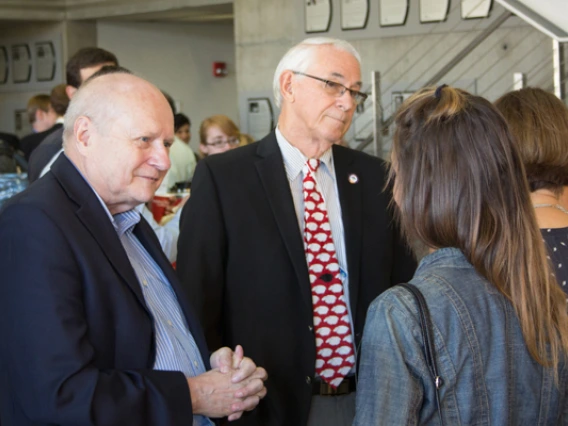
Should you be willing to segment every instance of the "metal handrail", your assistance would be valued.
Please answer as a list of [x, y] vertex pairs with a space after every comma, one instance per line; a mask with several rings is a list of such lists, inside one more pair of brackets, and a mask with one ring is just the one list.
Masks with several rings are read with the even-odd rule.
[[[436, 83], [448, 73], [488, 37], [508, 19], [514, 14], [507, 10], [501, 14], [498, 18], [479, 34], [432, 77], [422, 87], [427, 87]], [[355, 149], [361, 151], [371, 144], [375, 139], [375, 134], [372, 134], [359, 144]], [[381, 130], [389, 127], [394, 120], [395, 113], [392, 113], [386, 120], [382, 121]]]

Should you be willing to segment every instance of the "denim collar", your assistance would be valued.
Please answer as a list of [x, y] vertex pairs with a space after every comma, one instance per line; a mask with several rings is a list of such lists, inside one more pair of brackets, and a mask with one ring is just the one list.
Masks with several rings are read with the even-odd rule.
[[420, 262], [416, 271], [416, 275], [421, 272], [422, 269], [429, 267], [433, 265], [440, 266], [454, 266], [459, 265], [468, 266], [472, 266], [461, 250], [453, 247], [448, 247], [439, 249], [425, 256]]

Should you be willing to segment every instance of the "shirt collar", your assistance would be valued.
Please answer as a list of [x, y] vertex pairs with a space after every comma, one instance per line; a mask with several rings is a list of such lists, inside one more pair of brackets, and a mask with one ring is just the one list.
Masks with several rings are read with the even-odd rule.
[[121, 237], [125, 232], [131, 229], [140, 222], [141, 218], [140, 213], [135, 209], [131, 209], [131, 210], [113, 215], [114, 221], [114, 225], [117, 232]]
[[[277, 142], [281, 151], [287, 176], [289, 181], [295, 180], [302, 171], [302, 169], [308, 159], [300, 150], [289, 143], [280, 131], [277, 126], [275, 131]], [[319, 159], [326, 167], [327, 171], [333, 171], [333, 160], [332, 149], [331, 147], [323, 153]]]

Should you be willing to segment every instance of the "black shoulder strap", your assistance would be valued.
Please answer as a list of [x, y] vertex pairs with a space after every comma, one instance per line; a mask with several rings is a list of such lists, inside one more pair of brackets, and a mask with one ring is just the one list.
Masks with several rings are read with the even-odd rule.
[[441, 402], [439, 393], [439, 389], [443, 383], [442, 378], [439, 376], [436, 361], [435, 347], [433, 337], [433, 329], [429, 311], [423, 295], [419, 289], [413, 285], [408, 283], [400, 283], [399, 285], [407, 289], [415, 298], [418, 306], [420, 325], [424, 343], [425, 357], [434, 381], [436, 392], [436, 403], [440, 419], [440, 424], [444, 426], [441, 408]]

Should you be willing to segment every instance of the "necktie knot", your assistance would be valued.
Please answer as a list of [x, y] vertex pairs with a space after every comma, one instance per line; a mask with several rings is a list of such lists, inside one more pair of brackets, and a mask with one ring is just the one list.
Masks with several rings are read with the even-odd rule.
[[317, 170], [320, 165], [320, 160], [316, 159], [308, 159], [306, 164], [311, 171], [314, 172]]

